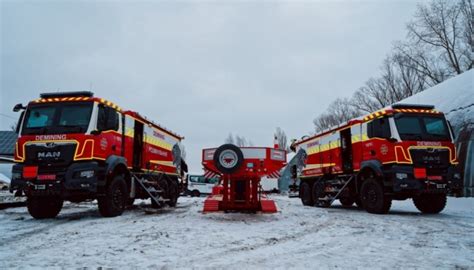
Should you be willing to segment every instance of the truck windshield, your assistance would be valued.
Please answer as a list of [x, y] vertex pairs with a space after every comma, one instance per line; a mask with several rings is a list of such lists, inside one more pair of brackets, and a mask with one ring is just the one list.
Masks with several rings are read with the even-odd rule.
[[41, 104], [29, 106], [26, 113], [23, 126], [22, 133], [23, 135], [30, 134], [45, 134], [80, 133], [84, 133], [87, 129], [89, 124], [92, 111], [92, 107], [93, 103], [88, 102], [86, 103], [79, 103], [67, 104], [59, 103]]
[[402, 140], [413, 140], [436, 141], [440, 141], [451, 140], [447, 124], [445, 118], [442, 116], [413, 115], [412, 115], [397, 115], [395, 118], [395, 122], [400, 136]]

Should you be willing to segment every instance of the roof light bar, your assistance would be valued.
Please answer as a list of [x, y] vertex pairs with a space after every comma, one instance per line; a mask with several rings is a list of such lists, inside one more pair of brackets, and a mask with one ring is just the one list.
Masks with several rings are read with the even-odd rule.
[[40, 98], [44, 99], [51, 98], [70, 97], [92, 97], [94, 96], [93, 92], [87, 91], [72, 91], [70, 92], [60, 92], [46, 93], [42, 93], [40, 94]]
[[394, 109], [421, 109], [430, 110], [434, 109], [434, 106], [432, 105], [414, 104], [393, 104], [392, 107]]

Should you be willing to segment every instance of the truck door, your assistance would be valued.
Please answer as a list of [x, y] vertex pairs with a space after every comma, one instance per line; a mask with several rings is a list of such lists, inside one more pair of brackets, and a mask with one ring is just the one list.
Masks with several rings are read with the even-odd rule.
[[143, 146], [143, 136], [144, 126], [142, 122], [135, 120], [134, 127], [134, 133], [133, 154], [133, 168], [136, 170], [140, 170], [142, 167]]
[[346, 129], [340, 131], [341, 148], [342, 168], [344, 173], [352, 173], [353, 171], [353, 162], [351, 134], [351, 130], [350, 128], [346, 128]]

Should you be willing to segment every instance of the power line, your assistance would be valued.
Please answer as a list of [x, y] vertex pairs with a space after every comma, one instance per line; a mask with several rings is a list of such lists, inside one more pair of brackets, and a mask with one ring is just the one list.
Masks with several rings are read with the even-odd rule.
[[17, 119], [11, 116], [1, 113], [0, 112], [0, 116], [3, 116], [14, 120], [18, 120]]

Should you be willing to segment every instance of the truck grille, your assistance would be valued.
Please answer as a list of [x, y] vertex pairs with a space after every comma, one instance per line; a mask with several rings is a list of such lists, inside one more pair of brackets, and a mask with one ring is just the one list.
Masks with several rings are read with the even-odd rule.
[[32, 164], [40, 166], [46, 166], [50, 165], [61, 166], [66, 166], [70, 164], [73, 160], [76, 147], [76, 144], [69, 143], [67, 144], [48, 144], [50, 145], [42, 144], [38, 144], [28, 145], [25, 147], [26, 155], [25, 164]]
[[444, 168], [448, 167], [450, 163], [450, 158], [448, 149], [437, 149], [429, 148], [427, 149], [414, 149], [410, 150], [411, 157], [414, 165], [416, 166], [420, 166], [428, 168]]

